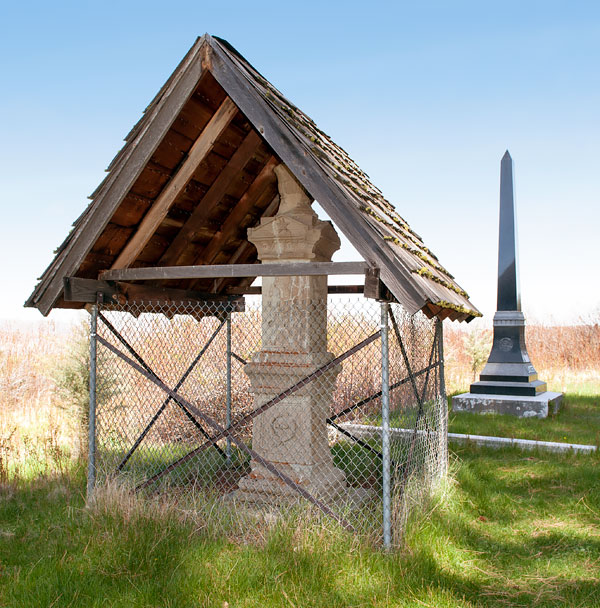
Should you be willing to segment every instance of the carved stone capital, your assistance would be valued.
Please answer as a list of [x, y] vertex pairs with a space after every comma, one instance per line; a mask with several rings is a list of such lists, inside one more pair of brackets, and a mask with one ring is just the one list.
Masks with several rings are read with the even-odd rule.
[[248, 229], [248, 240], [257, 247], [259, 259], [263, 262], [302, 261], [330, 261], [333, 254], [340, 246], [340, 241], [336, 231], [330, 222], [319, 220], [317, 215], [311, 207], [311, 199], [285, 166], [279, 165], [275, 170], [278, 180], [278, 187], [281, 201], [279, 210], [276, 216], [262, 219], [258, 227]]

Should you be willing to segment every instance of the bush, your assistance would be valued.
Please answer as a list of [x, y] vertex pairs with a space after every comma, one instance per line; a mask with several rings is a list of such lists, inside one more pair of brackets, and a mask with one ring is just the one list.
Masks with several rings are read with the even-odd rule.
[[[60, 408], [65, 411], [73, 424], [75, 433], [74, 442], [74, 449], [77, 455], [87, 454], [89, 413], [90, 353], [90, 345], [89, 340], [90, 330], [88, 321], [84, 321], [74, 327], [63, 357], [56, 368], [54, 378]], [[114, 380], [102, 375], [98, 375], [96, 385], [96, 402], [98, 407], [115, 394], [116, 390], [116, 384]], [[97, 363], [99, 368], [107, 354], [104, 349], [99, 349], [97, 355]]]
[[477, 381], [477, 376], [483, 366], [486, 362], [490, 352], [491, 346], [491, 337], [490, 332], [474, 330], [465, 335], [463, 341], [464, 345], [464, 349], [469, 359], [470, 368], [473, 375], [473, 381]]

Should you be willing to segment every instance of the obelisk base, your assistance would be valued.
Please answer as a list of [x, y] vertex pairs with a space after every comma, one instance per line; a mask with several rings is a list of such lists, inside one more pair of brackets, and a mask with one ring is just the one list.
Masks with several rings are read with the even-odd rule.
[[503, 414], [523, 418], [545, 418], [550, 414], [557, 414], [564, 394], [547, 391], [534, 396], [521, 396], [465, 393], [452, 398], [452, 412], [463, 412], [485, 414]]

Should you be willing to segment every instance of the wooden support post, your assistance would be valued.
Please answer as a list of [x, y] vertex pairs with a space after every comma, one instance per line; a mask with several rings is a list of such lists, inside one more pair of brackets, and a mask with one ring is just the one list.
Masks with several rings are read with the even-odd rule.
[[379, 268], [367, 268], [365, 271], [365, 278], [364, 293], [365, 297], [377, 300], [381, 302], [395, 302], [396, 300], [391, 293], [380, 279], [380, 272]]

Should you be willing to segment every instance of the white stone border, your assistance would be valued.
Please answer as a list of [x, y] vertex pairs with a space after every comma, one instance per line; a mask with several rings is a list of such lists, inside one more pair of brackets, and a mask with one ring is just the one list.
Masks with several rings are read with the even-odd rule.
[[[493, 448], [514, 447], [526, 450], [539, 449], [554, 452], [566, 452], [570, 451], [582, 453], [594, 453], [598, 448], [593, 445], [576, 444], [522, 439], [452, 433], [448, 433], [448, 441], [463, 444], [472, 443], [476, 445]], [[341, 427], [355, 435], [372, 435], [381, 433], [381, 427], [369, 425], [351, 424], [342, 424]], [[390, 428], [391, 436], [396, 435], [406, 437], [410, 436], [415, 432], [410, 429], [398, 428]], [[425, 434], [437, 435], [437, 432], [418, 430], [417, 435], [421, 436]]]

